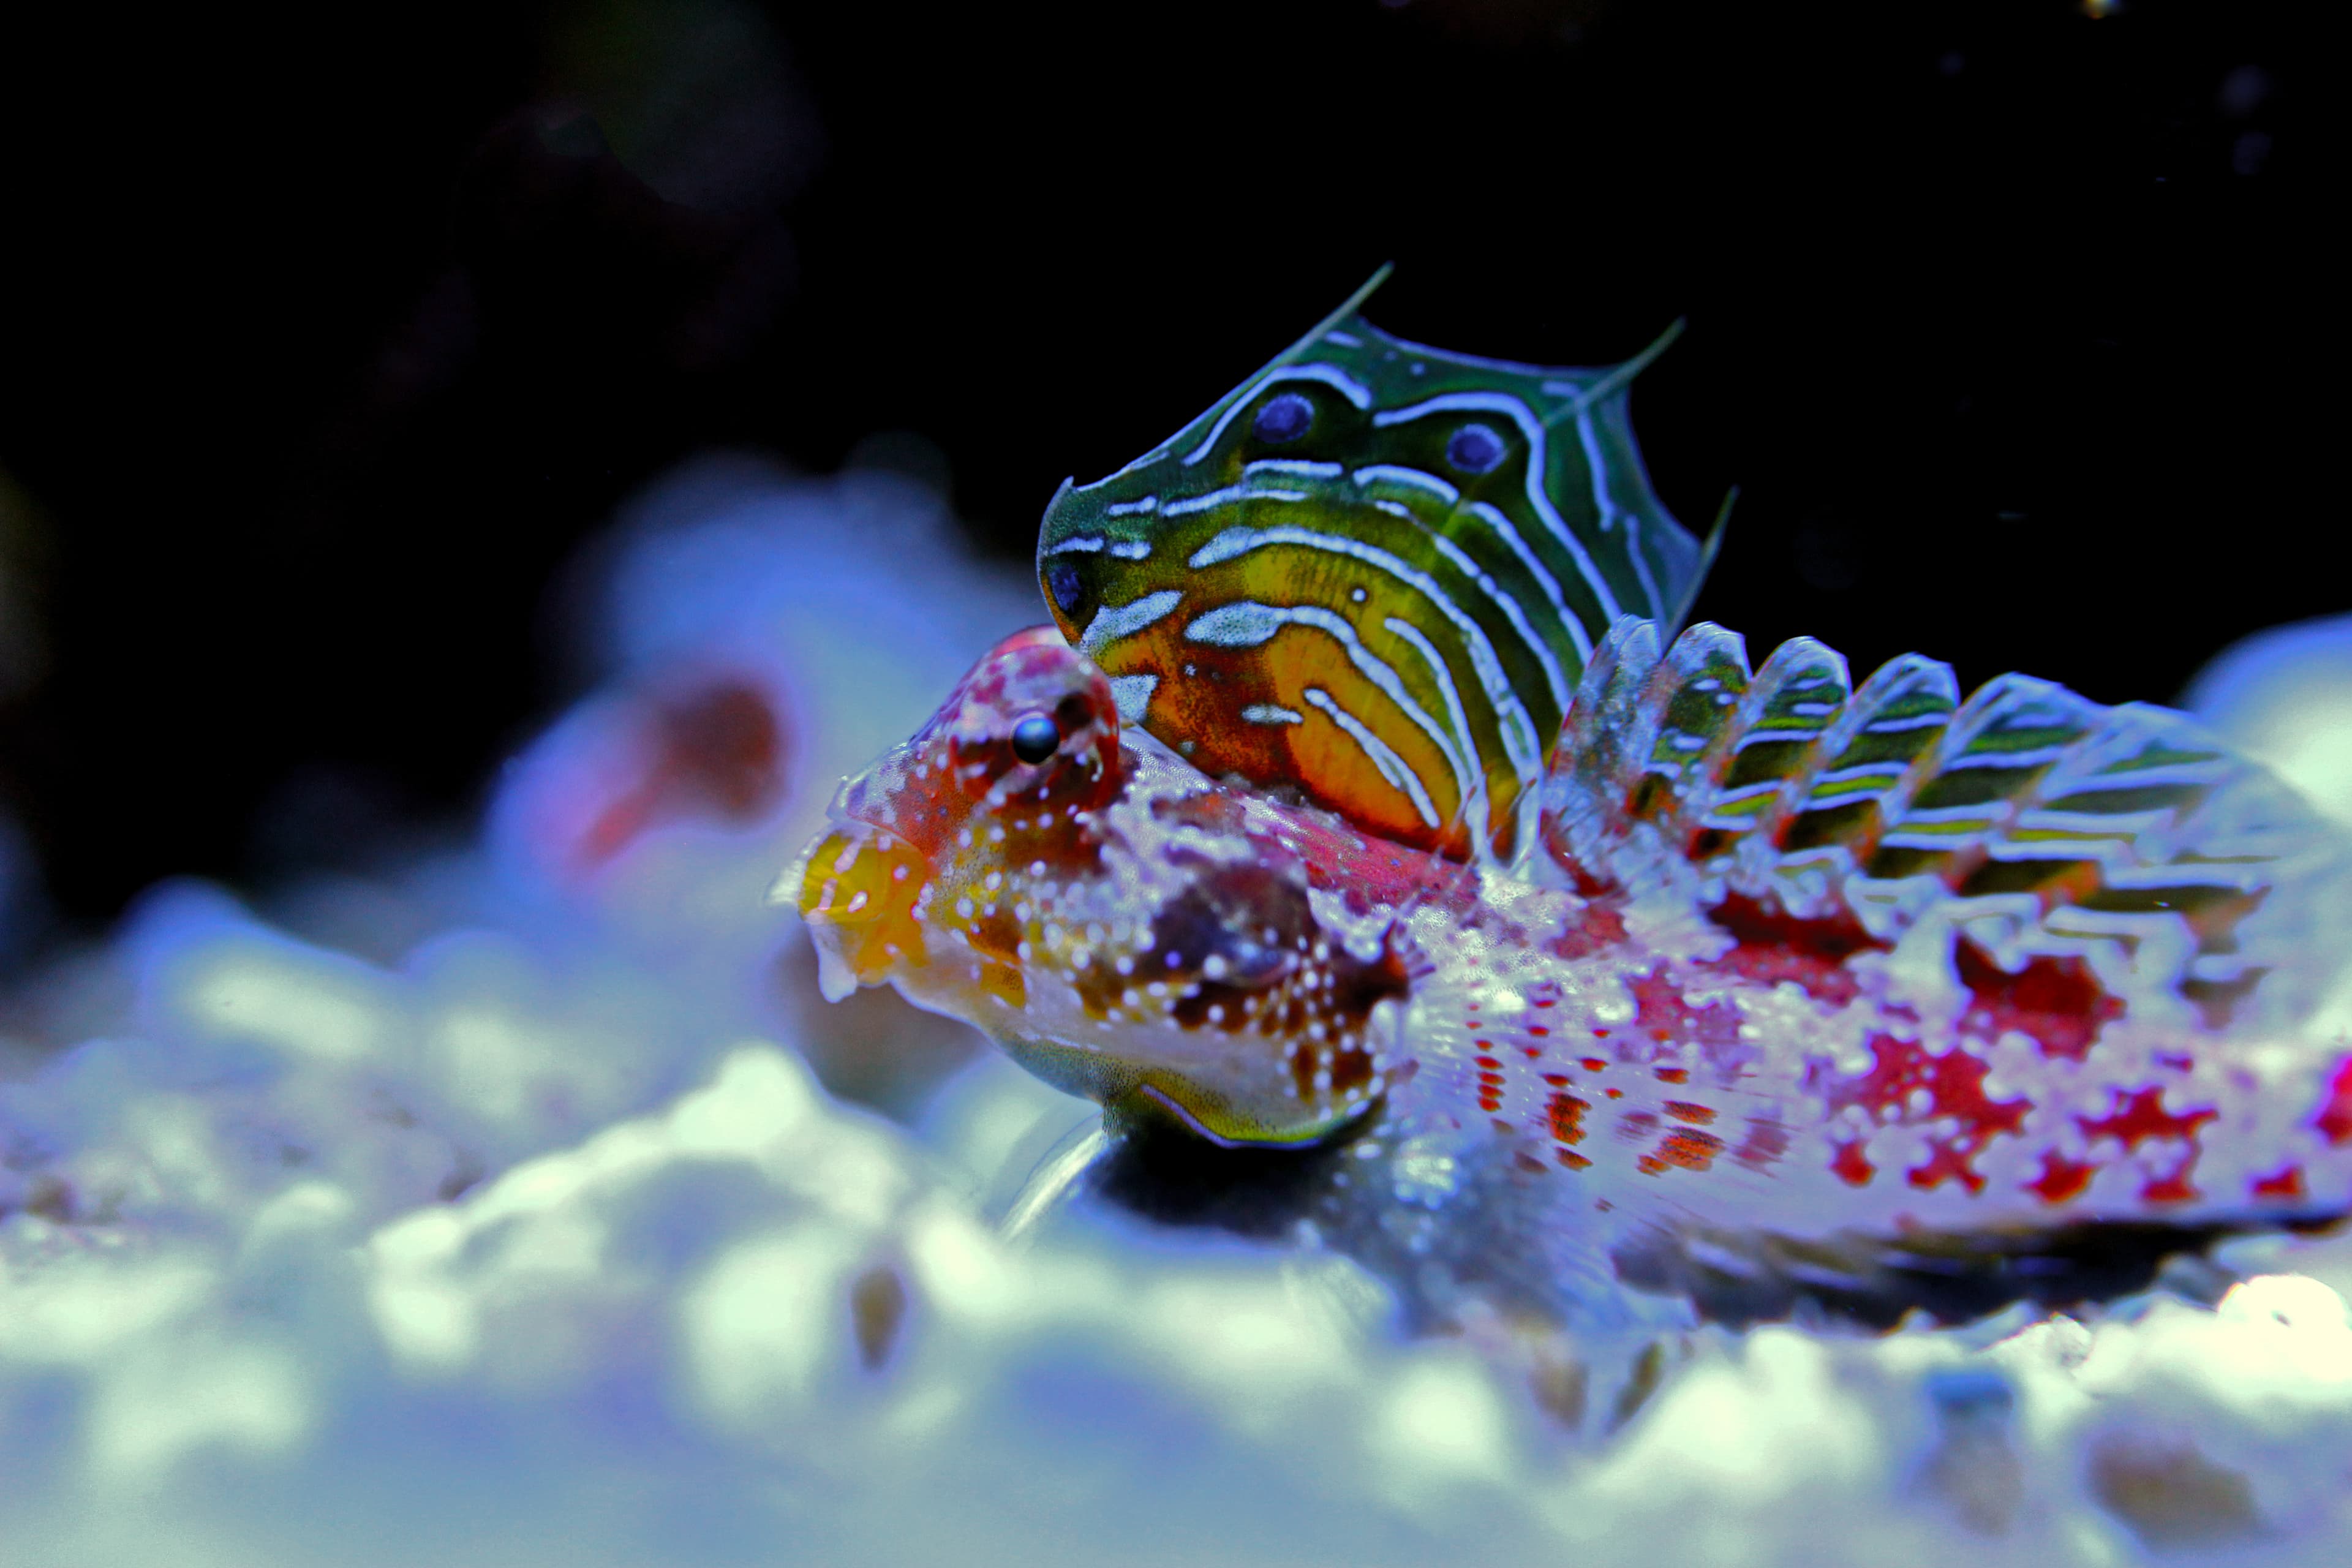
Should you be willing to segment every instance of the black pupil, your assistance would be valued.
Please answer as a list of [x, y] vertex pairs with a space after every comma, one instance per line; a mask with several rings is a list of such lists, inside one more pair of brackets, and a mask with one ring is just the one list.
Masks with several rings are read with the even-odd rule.
[[1067, 562], [1057, 562], [1049, 566], [1045, 574], [1047, 586], [1056, 606], [1066, 615], [1074, 614], [1082, 593], [1082, 584], [1077, 567]]
[[1297, 393], [1284, 393], [1269, 400], [1258, 412], [1253, 426], [1255, 435], [1261, 440], [1277, 443], [1291, 441], [1305, 434], [1312, 421], [1313, 406], [1306, 397]]
[[1044, 714], [1030, 714], [1017, 722], [1012, 733], [1012, 744], [1014, 754], [1022, 763], [1033, 764], [1042, 763], [1055, 752], [1060, 743], [1059, 731], [1053, 718]]
[[1501, 462], [1505, 453], [1505, 444], [1496, 432], [1485, 425], [1472, 424], [1458, 429], [1449, 440], [1445, 454], [1447, 461], [1458, 470], [1479, 474], [1489, 472]]

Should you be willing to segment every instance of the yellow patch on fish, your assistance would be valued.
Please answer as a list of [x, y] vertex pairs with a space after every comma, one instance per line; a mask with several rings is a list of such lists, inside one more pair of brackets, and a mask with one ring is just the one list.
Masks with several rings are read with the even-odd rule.
[[829, 1000], [837, 1000], [861, 985], [883, 981], [904, 963], [919, 960], [925, 950], [925, 937], [915, 906], [929, 878], [923, 858], [906, 841], [882, 829], [853, 823], [838, 825], [816, 844], [803, 861], [796, 897], [800, 914], [813, 927], [829, 927], [832, 939], [819, 942], [821, 987]]

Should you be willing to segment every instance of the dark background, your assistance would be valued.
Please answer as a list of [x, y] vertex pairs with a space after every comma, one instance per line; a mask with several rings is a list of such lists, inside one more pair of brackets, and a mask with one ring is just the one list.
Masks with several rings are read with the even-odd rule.
[[499, 755], [568, 694], [545, 607], [551, 574], [625, 496], [686, 453], [723, 443], [829, 470], [877, 432], [912, 432], [860, 460], [945, 464], [955, 503], [989, 548], [1019, 554], [1061, 477], [1095, 478], [1150, 447], [1316, 320], [1383, 259], [1399, 267], [1370, 313], [1391, 331], [1465, 351], [1562, 363], [1623, 358], [1680, 315], [1690, 331], [1640, 384], [1635, 414], [1661, 492], [1698, 530], [1734, 481], [1744, 496], [1701, 613], [1769, 643], [1811, 631], [1867, 666], [1913, 646], [1955, 661], [1967, 682], [2018, 666], [2107, 700], [2169, 696], [2211, 651], [2257, 626], [2347, 607], [2327, 489], [2344, 264], [2320, 226], [2344, 190], [2319, 6], [2304, 4], [1719, 4], [1691, 0], [1124, 0], [1075, 18], [1009, 6], [652, 0], [355, 3], [304, 9], [8, 7], [0, 48], [0, 787], [64, 932], [105, 920], [160, 875], [269, 876], [467, 809]]

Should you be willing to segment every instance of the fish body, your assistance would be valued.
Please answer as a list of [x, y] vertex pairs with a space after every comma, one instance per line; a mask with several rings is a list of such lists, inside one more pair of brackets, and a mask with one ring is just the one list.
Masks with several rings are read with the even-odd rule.
[[1812, 1300], [1886, 1322], [1913, 1304], [1963, 1317], [2019, 1295], [2065, 1300], [2146, 1279], [2145, 1260], [2247, 1226], [2326, 1223], [2352, 1210], [2352, 1061], [2342, 933], [2352, 929], [2352, 860], [2337, 830], [2181, 715], [2006, 675], [1964, 699], [1947, 666], [1909, 655], [1855, 682], [1835, 651], [1801, 637], [1753, 666], [1738, 637], [1704, 622], [1676, 635], [1710, 555], [1656, 500], [1633, 445], [1626, 388], [1647, 358], [1589, 371], [1485, 360], [1396, 340], [1357, 313], [1370, 286], [1168, 442], [1096, 484], [1062, 487], [1043, 520], [1037, 568], [1056, 626], [1018, 635], [982, 659], [921, 733], [842, 791], [831, 829], [780, 889], [809, 921], [830, 993], [877, 983], [982, 1026], [1043, 1077], [1100, 1100], [1139, 1138], [1172, 1123], [1192, 1144], [1286, 1146], [1306, 1223], [1395, 1282], [1410, 1314], [1461, 1325], [1468, 1300], [1586, 1332], [1671, 1326], [1678, 1310], [1750, 1320]]
[[1110, 677], [1048, 627], [1018, 635], [984, 658], [919, 735], [841, 791], [829, 829], [782, 886], [810, 924], [830, 991], [887, 982], [921, 1005], [971, 1020], [1054, 1082], [1225, 1144], [1352, 1144], [1365, 1154], [1345, 1204], [1357, 1223], [1392, 1239], [1408, 1220], [1465, 1256], [1509, 1252], [1544, 1313], [1570, 1321], [1622, 1312], [1628, 1288], [1690, 1296], [1706, 1280], [1785, 1295], [1908, 1259], [2002, 1269], [2045, 1240], [2124, 1227], [2182, 1237], [2329, 1219], [2352, 1208], [2352, 1050], [2333, 1015], [2348, 874], [2340, 839], [2277, 783], [2167, 710], [2099, 707], [2046, 683], [2009, 677], [1960, 702], [1943, 666], [1901, 659], [1854, 688], [1833, 652], [1800, 638], [1752, 670], [1736, 637], [1702, 623], [1662, 650], [1650, 623], [1626, 616], [1593, 649], [1533, 795], [1538, 811], [1513, 858], [1465, 862], [1383, 838], [1314, 805], [1207, 773], [1120, 721]]

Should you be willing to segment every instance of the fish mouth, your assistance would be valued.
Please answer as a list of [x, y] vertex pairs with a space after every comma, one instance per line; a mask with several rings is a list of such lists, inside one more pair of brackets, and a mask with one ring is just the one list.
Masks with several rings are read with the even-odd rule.
[[916, 900], [933, 878], [931, 860], [896, 826], [897, 814], [877, 809], [886, 792], [866, 789], [871, 773], [846, 781], [828, 811], [828, 825], [771, 887], [771, 902], [797, 908], [819, 956], [820, 989], [828, 1000], [839, 1000], [860, 986], [883, 983], [922, 959], [927, 949], [923, 931], [914, 913]]

